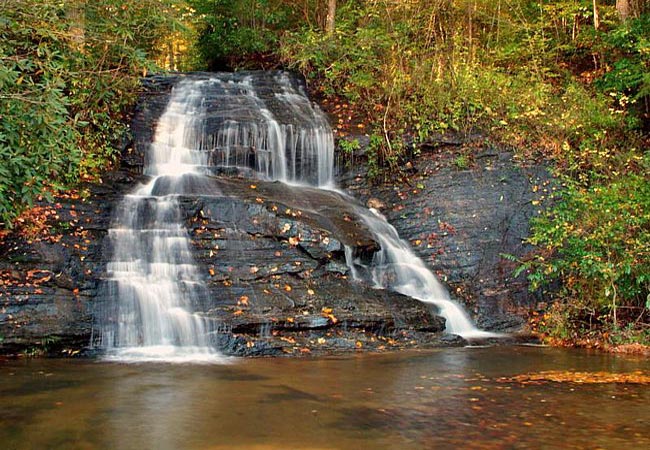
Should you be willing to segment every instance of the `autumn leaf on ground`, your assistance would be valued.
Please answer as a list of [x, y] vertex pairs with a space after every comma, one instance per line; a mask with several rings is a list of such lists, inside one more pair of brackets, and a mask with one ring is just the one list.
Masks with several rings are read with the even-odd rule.
[[324, 317], [328, 318], [333, 324], [337, 324], [338, 320], [332, 313], [333, 312], [332, 308], [327, 307], [323, 307], [321, 311], [321, 315]]

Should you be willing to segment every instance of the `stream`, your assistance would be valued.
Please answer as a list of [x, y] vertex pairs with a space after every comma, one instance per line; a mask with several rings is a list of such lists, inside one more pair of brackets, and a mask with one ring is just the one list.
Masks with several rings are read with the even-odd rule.
[[308, 359], [232, 359], [226, 365], [124, 364], [90, 360], [24, 360], [0, 362], [0, 439], [3, 448], [97, 449], [108, 448], [133, 449], [251, 449], [468, 448], [491, 449], [532, 448], [579, 448], [638, 449], [650, 446], [650, 390], [643, 384], [560, 382], [520, 382], [503, 378], [549, 370], [625, 374], [650, 370], [648, 359], [597, 354], [584, 351], [517, 346], [509, 347], [439, 349], [434, 351], [352, 355], [340, 358]]

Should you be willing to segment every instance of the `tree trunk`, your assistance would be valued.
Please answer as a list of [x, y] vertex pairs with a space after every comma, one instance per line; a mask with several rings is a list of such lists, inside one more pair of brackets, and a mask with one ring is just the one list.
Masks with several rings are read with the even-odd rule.
[[646, 11], [648, 6], [648, 0], [616, 0], [616, 8], [619, 14], [621, 21], [625, 21], [632, 18], [638, 18], [642, 12]]
[[335, 29], [336, 2], [336, 0], [328, 0], [328, 4], [326, 20], [326, 33], [329, 34], [333, 33]]
[[67, 21], [69, 24], [69, 30], [71, 35], [71, 39], [80, 49], [83, 45], [85, 40], [85, 0], [66, 1], [66, 8], [65, 12]]
[[625, 21], [630, 17], [631, 13], [631, 7], [630, 0], [616, 0], [616, 8], [618, 12], [619, 16], [622, 21]]
[[167, 44], [168, 50], [169, 66], [169, 70], [174, 71], [176, 70], [176, 64], [175, 59], [174, 48], [173, 37], [169, 37], [169, 40]]
[[593, 16], [594, 30], [598, 30], [600, 26], [600, 20], [597, 2], [597, 0], [593, 0]]

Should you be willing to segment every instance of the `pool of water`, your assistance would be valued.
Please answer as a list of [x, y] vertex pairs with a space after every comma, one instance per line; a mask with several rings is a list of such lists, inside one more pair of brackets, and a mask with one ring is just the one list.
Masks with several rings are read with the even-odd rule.
[[0, 447], [4, 449], [24, 448], [83, 449], [108, 448], [133, 449], [375, 449], [468, 448], [491, 449], [530, 448], [582, 448], [631, 449], [650, 448], [650, 386], [641, 384], [560, 382], [524, 383], [503, 378], [544, 371], [604, 372], [614, 374], [650, 373], [650, 360], [577, 351], [524, 347], [444, 349], [433, 351], [318, 359], [274, 359], [234, 360], [224, 365], [123, 364], [89, 360], [25, 360], [0, 362]]

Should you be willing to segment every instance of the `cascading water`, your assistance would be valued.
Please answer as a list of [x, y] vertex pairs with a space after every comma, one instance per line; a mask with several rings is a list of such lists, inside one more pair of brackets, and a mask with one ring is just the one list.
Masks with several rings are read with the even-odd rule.
[[451, 300], [446, 290], [431, 271], [420, 258], [416, 256], [408, 244], [400, 238], [395, 228], [387, 222], [384, 216], [375, 210], [357, 207], [356, 212], [360, 216], [379, 242], [381, 248], [373, 257], [372, 264], [368, 266], [353, 258], [350, 252], [346, 252], [346, 258], [350, 267], [355, 269], [351, 272], [355, 278], [360, 278], [359, 272], [369, 273], [372, 280], [377, 288], [388, 288], [421, 301], [435, 305], [440, 315], [446, 319], [446, 331], [469, 339], [474, 338], [481, 338], [498, 337], [497, 334], [483, 331], [476, 328], [467, 314], [458, 303]]
[[[105, 349], [109, 358], [122, 361], [215, 362], [224, 360], [214, 349], [211, 340], [216, 328], [210, 321], [192, 311], [192, 306], [207, 295], [202, 276], [193, 262], [188, 234], [184, 227], [178, 197], [201, 186], [202, 177], [230, 168], [251, 170], [259, 177], [294, 184], [331, 185], [333, 168], [333, 139], [327, 120], [285, 74], [277, 73], [272, 86], [257, 86], [251, 77], [228, 74], [195, 76], [181, 81], [174, 87], [168, 104], [158, 123], [153, 141], [145, 156], [144, 174], [153, 178], [124, 197], [115, 215], [109, 239], [113, 254], [107, 265], [106, 291], [109, 298], [116, 300], [104, 315], [99, 345]], [[275, 103], [275, 111], [287, 111], [287, 117], [281, 124], [266, 105]], [[216, 193], [201, 191], [202, 195]]]
[[107, 266], [109, 296], [116, 299], [115, 308], [102, 331], [102, 344], [107, 350], [109, 358], [126, 361], [157, 360], [175, 362], [195, 361], [212, 362], [222, 360], [209, 343], [210, 322], [191, 312], [191, 307], [205, 289], [192, 258], [187, 232], [183, 225], [177, 195], [183, 193], [183, 188], [205, 163], [205, 152], [198, 151], [202, 137], [199, 120], [203, 112], [201, 86], [193, 83], [181, 83], [174, 90], [166, 110], [160, 119], [144, 171], [152, 177], [148, 183], [137, 188], [123, 199], [115, 217], [113, 228], [108, 231], [114, 256]]
[[[333, 190], [334, 143], [332, 131], [324, 114], [308, 100], [303, 89], [281, 71], [264, 80], [244, 74], [201, 74], [189, 76], [176, 84], [166, 109], [160, 118], [153, 141], [145, 157], [144, 173], [152, 179], [125, 197], [118, 209], [109, 235], [113, 256], [107, 267], [107, 293], [112, 298], [117, 299], [101, 326], [101, 343], [110, 357], [123, 360], [221, 361], [211, 342], [216, 327], [209, 320], [192, 312], [193, 306], [207, 295], [203, 279], [193, 262], [188, 234], [184, 226], [179, 196], [200, 188], [205, 177], [234, 170], [294, 185], [306, 184]], [[447, 321], [447, 331], [467, 337], [493, 336], [476, 329], [460, 306], [453, 302], [432, 273], [381, 215], [358, 206], [357, 211], [381, 246], [369, 267], [354, 259], [351, 251], [346, 248], [346, 259], [355, 278], [367, 274], [377, 287], [388, 288], [436, 306]], [[201, 195], [219, 195], [202, 189]]]

